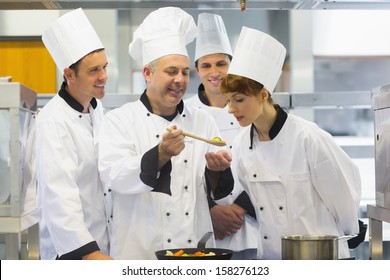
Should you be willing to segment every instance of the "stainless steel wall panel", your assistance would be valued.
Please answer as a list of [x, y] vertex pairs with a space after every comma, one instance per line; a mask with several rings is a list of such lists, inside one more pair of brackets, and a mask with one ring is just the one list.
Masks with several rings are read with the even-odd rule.
[[390, 166], [390, 107], [388, 106], [390, 103], [390, 84], [372, 89], [372, 104], [374, 113], [375, 141], [375, 176], [376, 198], [376, 205], [389, 209], [390, 209], [390, 174], [389, 170]]
[[311, 93], [293, 93], [291, 97], [291, 106], [295, 108], [296, 107], [333, 107], [337, 108], [344, 107], [370, 107], [371, 95], [369, 91], [355, 91], [351, 92], [333, 92]]

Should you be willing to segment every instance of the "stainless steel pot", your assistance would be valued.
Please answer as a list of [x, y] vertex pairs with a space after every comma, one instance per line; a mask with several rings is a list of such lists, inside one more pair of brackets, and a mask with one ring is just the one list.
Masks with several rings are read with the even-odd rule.
[[287, 236], [282, 236], [282, 259], [285, 260], [334, 260], [338, 259], [338, 243], [339, 239], [337, 236], [329, 235], [291, 235]]

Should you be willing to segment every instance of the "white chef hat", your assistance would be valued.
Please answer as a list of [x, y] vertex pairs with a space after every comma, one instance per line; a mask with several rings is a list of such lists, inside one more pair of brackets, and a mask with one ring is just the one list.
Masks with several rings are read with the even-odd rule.
[[232, 61], [229, 68], [228, 73], [242, 76], [256, 81], [260, 83], [271, 93], [272, 93], [279, 79], [282, 72], [282, 68], [286, 54], [286, 48], [278, 41], [269, 35], [260, 31], [243, 26], [237, 42]]
[[136, 60], [142, 59], [143, 65], [146, 65], [152, 61], [166, 55], [176, 54], [188, 56], [186, 45], [193, 41], [197, 34], [197, 28], [192, 16], [181, 9], [176, 7], [164, 7], [150, 13], [133, 34], [133, 40], [129, 46], [129, 53], [132, 58]]
[[232, 56], [232, 51], [228, 37], [222, 17], [216, 14], [206, 13], [201, 13], [198, 17], [198, 35], [196, 39], [195, 61], [201, 57], [206, 55], [218, 53], [223, 53]]
[[79, 8], [63, 15], [52, 23], [50, 27], [43, 32], [42, 40], [52, 57], [60, 71], [63, 72], [63, 70], [79, 60], [86, 55], [95, 50], [104, 48], [103, 45], [95, 31], [82, 9]]

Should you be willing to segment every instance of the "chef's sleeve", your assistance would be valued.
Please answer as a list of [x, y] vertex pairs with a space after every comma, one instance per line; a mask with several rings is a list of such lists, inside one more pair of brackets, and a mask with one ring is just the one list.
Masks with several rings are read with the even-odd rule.
[[246, 191], [244, 191], [236, 198], [237, 199], [233, 202], [238, 205], [245, 210], [246, 210], [247, 214], [248, 214], [254, 218], [256, 219], [256, 216], [254, 207]]
[[324, 201], [326, 205], [333, 215], [345, 234], [354, 234], [358, 233], [358, 213], [361, 190], [361, 183], [359, 169], [343, 150], [337, 144], [331, 136], [325, 132], [321, 132], [323, 134], [310, 144], [309, 156], [309, 160], [311, 167], [311, 173], [313, 184], [320, 196]]
[[172, 168], [172, 164], [170, 160], [163, 166], [159, 172], [158, 167], [158, 145], [148, 151], [144, 154], [141, 160], [141, 169], [140, 178], [143, 183], [153, 188], [152, 192], [158, 192], [167, 194], [171, 195], [170, 185], [171, 181], [171, 177], [170, 175]]
[[221, 199], [225, 197], [230, 194], [233, 189], [234, 183], [233, 174], [232, 176], [231, 168], [227, 168], [226, 170], [222, 171], [211, 171], [206, 166], [205, 173], [205, 179], [207, 190], [208, 196], [216, 200]]
[[93, 241], [75, 250], [57, 257], [58, 260], [82, 260], [83, 257], [93, 252], [100, 250], [96, 241]]

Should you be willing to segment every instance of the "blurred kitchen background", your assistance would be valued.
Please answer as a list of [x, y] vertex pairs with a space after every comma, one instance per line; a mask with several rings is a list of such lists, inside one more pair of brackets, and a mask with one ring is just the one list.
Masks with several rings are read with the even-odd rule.
[[[274, 99], [291, 112], [313, 121], [333, 135], [340, 144], [359, 166], [362, 179], [362, 199], [360, 211], [361, 219], [368, 224], [367, 205], [375, 205], [375, 148], [373, 112], [371, 105], [371, 89], [390, 83], [390, 1], [365, 1], [361, 0], [325, 1], [304, 0], [280, 1], [246, 0], [246, 11], [241, 11], [239, 1], [134, 1], [87, 1], [0, 1], [0, 76], [3, 80], [0, 84], [0, 111], [8, 111], [8, 106], [2, 106], [2, 94], [7, 82], [19, 83], [32, 90], [32, 95], [36, 94], [36, 107], [41, 107], [57, 92], [63, 79], [40, 40], [43, 31], [55, 19], [70, 9], [82, 7], [102, 40], [109, 60], [107, 94], [103, 101], [107, 110], [117, 107], [128, 101], [137, 99], [144, 89], [142, 74], [142, 65], [131, 59], [128, 53], [128, 46], [131, 41], [133, 31], [152, 10], [165, 6], [180, 6], [193, 16], [196, 22], [198, 13], [210, 12], [219, 14], [223, 17], [233, 49], [242, 25], [261, 30], [272, 35], [287, 47], [287, 56], [282, 77], [275, 91]], [[0, 190], [5, 198], [0, 203], [0, 259], [13, 258], [31, 258], [28, 246], [31, 237], [35, 241], [36, 219], [26, 223], [23, 219], [29, 215], [19, 210], [12, 210], [12, 203], [19, 203], [6, 195], [13, 192], [9, 182], [21, 175], [7, 172], [10, 163], [0, 163], [0, 168], [6, 169], [0, 176], [12, 176], [8, 180], [0, 178]], [[196, 93], [199, 82], [194, 66], [195, 41], [189, 45], [192, 71], [188, 95]], [[366, 241], [351, 253], [357, 259], [371, 259], [371, 248], [369, 242], [369, 231], [367, 231]], [[383, 226], [383, 235], [378, 236], [383, 243], [383, 258], [390, 259], [390, 226], [385, 222]], [[12, 137], [4, 138], [0, 136], [0, 159], [15, 156], [2, 150], [7, 150], [8, 142]], [[8, 227], [10, 219], [17, 218], [15, 227]], [[0, 126], [2, 130], [10, 129], [4, 121]], [[390, 221], [386, 212], [382, 221]], [[16, 252], [8, 252], [14, 250], [15, 244], [19, 245]], [[16, 94], [24, 88], [15, 88]]]

